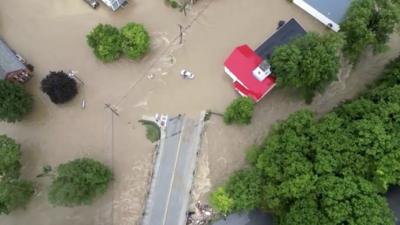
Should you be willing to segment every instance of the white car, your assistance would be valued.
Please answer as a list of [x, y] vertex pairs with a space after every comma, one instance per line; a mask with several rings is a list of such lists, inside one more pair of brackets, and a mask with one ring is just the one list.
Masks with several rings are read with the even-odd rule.
[[194, 79], [195, 75], [191, 72], [185, 69], [183, 69], [182, 71], [181, 69], [181, 74], [184, 79]]

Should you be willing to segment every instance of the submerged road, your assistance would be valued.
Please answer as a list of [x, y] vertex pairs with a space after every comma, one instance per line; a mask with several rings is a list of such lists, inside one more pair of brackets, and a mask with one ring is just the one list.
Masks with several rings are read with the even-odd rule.
[[155, 165], [151, 188], [147, 203], [142, 225], [184, 225], [186, 222], [186, 213], [190, 198], [190, 194], [197, 157], [197, 153], [199, 149], [201, 134], [203, 127], [203, 122], [202, 118], [198, 121], [180, 116], [168, 120], [164, 135], [161, 138]]

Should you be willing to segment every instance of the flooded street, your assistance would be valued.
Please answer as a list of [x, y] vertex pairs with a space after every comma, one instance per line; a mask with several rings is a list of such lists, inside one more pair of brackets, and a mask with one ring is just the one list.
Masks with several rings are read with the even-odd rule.
[[[0, 123], [1, 132], [13, 138], [22, 145], [23, 157], [23, 176], [34, 181], [37, 188], [37, 193], [26, 209], [22, 209], [0, 217], [0, 224], [11, 225], [29, 224], [34, 225], [133, 225], [138, 223], [142, 214], [152, 166], [153, 146], [145, 137], [145, 129], [137, 121], [144, 115], [152, 115], [156, 113], [198, 115], [201, 110], [209, 109], [220, 113], [237, 95], [231, 86], [231, 79], [223, 73], [223, 62], [235, 46], [246, 43], [255, 48], [274, 32], [279, 20], [287, 20], [293, 17], [307, 30], [325, 32], [325, 28], [310, 16], [293, 5], [281, 0], [238, 0], [233, 2], [228, 0], [202, 0], [185, 16], [177, 10], [167, 7], [161, 0], [131, 1], [126, 9], [114, 13], [103, 5], [96, 11], [81, 1], [61, 0], [16, 0], [10, 1], [0, 0], [0, 36], [31, 63], [35, 66], [35, 77], [25, 86], [34, 95], [35, 105], [34, 112], [23, 121], [15, 124]], [[353, 97], [363, 89], [366, 84], [373, 80], [388, 60], [399, 54], [400, 42], [399, 37], [394, 37], [391, 42], [392, 50], [376, 57], [368, 56], [358, 65], [355, 72], [332, 85], [323, 95], [317, 96], [313, 104], [309, 106], [286, 90], [274, 90], [257, 105], [253, 124], [245, 127], [225, 126], [220, 118], [215, 116], [208, 122], [201, 151], [195, 193], [201, 199], [206, 199], [208, 190], [226, 180], [230, 173], [244, 166], [244, 151], [247, 146], [260, 142], [273, 123], [287, 117], [290, 113], [307, 106], [320, 113], [326, 112], [343, 100]], [[53, 207], [47, 201], [47, 190], [49, 180], [35, 178], [45, 164], [55, 165], [83, 156], [92, 157], [109, 165], [114, 171], [115, 181], [105, 196], [95, 201], [93, 205], [73, 208]], [[104, 64], [97, 60], [86, 43], [86, 34], [99, 23], [108, 23], [120, 27], [131, 21], [144, 24], [152, 38], [152, 51], [138, 63], [124, 58], [112, 63]], [[79, 95], [71, 102], [61, 106], [54, 105], [39, 89], [41, 79], [51, 70], [70, 70], [77, 70], [85, 85], [79, 88]], [[196, 75], [195, 80], [183, 80], [179, 74], [181, 69], [188, 69]], [[184, 27], [183, 44], [179, 44], [179, 23]], [[118, 111], [119, 116], [113, 114], [104, 104], [109, 104]], [[87, 104], [83, 111], [80, 106], [83, 99]]]

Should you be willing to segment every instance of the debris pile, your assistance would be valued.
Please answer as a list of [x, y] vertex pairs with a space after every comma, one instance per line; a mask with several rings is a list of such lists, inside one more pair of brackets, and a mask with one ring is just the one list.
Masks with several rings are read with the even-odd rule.
[[202, 205], [199, 200], [195, 205], [195, 210], [191, 212], [189, 212], [186, 225], [206, 225], [210, 223], [214, 215], [214, 213], [211, 207], [210, 207], [206, 204], [204, 204]]

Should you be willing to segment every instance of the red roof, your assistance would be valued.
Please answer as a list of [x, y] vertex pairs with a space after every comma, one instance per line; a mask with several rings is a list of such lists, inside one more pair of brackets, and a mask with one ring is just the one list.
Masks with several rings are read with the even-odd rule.
[[246, 45], [242, 45], [234, 49], [234, 50], [226, 60], [224, 64], [231, 74], [227, 73], [234, 79], [234, 88], [238, 91], [243, 95], [251, 97], [256, 102], [260, 100], [268, 92], [275, 86], [275, 78], [272, 74], [270, 75], [262, 81], [256, 79], [253, 74], [253, 70], [259, 66], [263, 59], [256, 54], [250, 47]]

